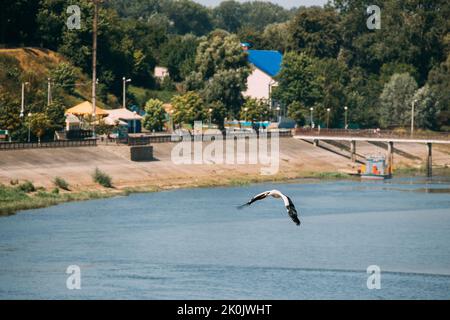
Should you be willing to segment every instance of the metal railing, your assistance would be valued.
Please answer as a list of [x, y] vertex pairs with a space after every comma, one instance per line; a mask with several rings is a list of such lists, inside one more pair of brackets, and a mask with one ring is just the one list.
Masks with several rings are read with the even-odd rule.
[[[145, 145], [155, 143], [163, 143], [178, 142], [189, 137], [190, 137], [193, 142], [195, 135], [188, 135], [184, 136], [178, 135], [142, 135], [144, 136], [134, 137], [130, 136], [125, 138], [121, 138], [113, 139], [109, 138], [107, 142], [114, 142], [120, 144], [126, 144], [130, 146], [137, 145]], [[244, 138], [253, 137], [257, 138], [260, 134], [256, 132], [231, 132], [226, 134], [226, 138]], [[292, 137], [292, 133], [289, 129], [288, 131], [282, 131], [278, 132], [279, 137]], [[216, 135], [208, 134], [203, 134], [201, 138], [205, 141], [210, 141], [217, 136]], [[268, 131], [267, 134], [267, 138], [271, 137], [272, 132]], [[225, 140], [225, 135], [221, 137]]]
[[294, 130], [294, 135], [329, 137], [369, 138], [390, 139], [409, 139], [418, 140], [416, 139], [425, 140], [443, 140], [447, 141], [450, 140], [450, 133], [446, 132], [416, 132], [412, 135], [408, 132], [404, 132], [392, 130], [364, 129], [320, 129], [298, 128]]
[[79, 147], [93, 146], [97, 146], [97, 141], [94, 139], [90, 139], [88, 140], [65, 140], [45, 142], [38, 143], [36, 142], [27, 143], [17, 142], [0, 142], [0, 151], [11, 150], [30, 149], [53, 148]]

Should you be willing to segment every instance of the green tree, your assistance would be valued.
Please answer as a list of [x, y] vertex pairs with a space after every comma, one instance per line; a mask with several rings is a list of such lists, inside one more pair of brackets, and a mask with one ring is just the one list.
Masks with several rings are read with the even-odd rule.
[[275, 99], [279, 100], [283, 103], [288, 106], [296, 101], [308, 108], [315, 105], [315, 103], [320, 99], [320, 87], [316, 79], [316, 76], [314, 68], [316, 60], [303, 53], [299, 54], [294, 52], [289, 52], [284, 55], [281, 71], [277, 77], [278, 81], [278, 87], [274, 90], [273, 95]]
[[190, 91], [183, 95], [173, 97], [171, 102], [173, 106], [174, 110], [173, 117], [175, 123], [181, 124], [183, 123], [192, 125], [196, 121], [205, 121], [208, 117], [207, 110], [205, 109], [205, 105], [203, 100], [199, 94], [195, 92]]
[[[326, 126], [328, 116], [329, 118], [329, 126], [339, 126], [339, 123], [344, 123], [344, 108], [347, 104], [346, 87], [350, 81], [349, 76], [349, 71], [345, 63], [343, 63], [336, 59], [326, 58], [326, 59], [314, 60], [313, 71], [319, 92], [319, 96], [314, 106], [314, 112], [317, 124], [319, 124], [323, 127]], [[330, 112], [326, 110], [330, 108]]]
[[20, 104], [19, 100], [15, 99], [8, 94], [2, 90], [0, 90], [0, 130], [8, 130], [12, 139], [15, 140], [25, 140], [26, 135], [26, 131], [23, 125], [23, 121], [20, 117]]
[[[185, 81], [185, 86], [187, 90], [195, 90], [200, 93], [206, 104], [219, 106], [226, 106], [228, 114], [237, 114], [243, 102], [242, 92], [246, 90], [246, 80], [250, 72], [250, 68], [247, 59], [247, 55], [242, 49], [238, 38], [225, 32], [213, 32], [208, 39], [204, 39], [199, 45], [195, 59], [196, 69]], [[216, 120], [220, 121], [223, 115], [217, 114]], [[217, 109], [222, 111], [222, 108]]]
[[240, 118], [249, 121], [264, 121], [269, 120], [272, 115], [269, 105], [266, 101], [258, 99], [247, 98], [245, 102], [242, 106], [240, 112]]
[[217, 28], [221, 28], [230, 32], [234, 32], [238, 31], [241, 27], [245, 20], [244, 15], [244, 11], [241, 4], [239, 2], [232, 0], [228, 0], [226, 1], [222, 1], [218, 6], [213, 9], [213, 15], [215, 20], [215, 24]]
[[77, 77], [76, 71], [74, 67], [67, 63], [59, 63], [54, 69], [50, 70], [50, 77], [53, 82], [56, 88], [61, 88], [65, 91], [69, 93], [73, 93], [75, 88], [75, 84]]
[[341, 38], [338, 28], [339, 17], [335, 11], [330, 9], [325, 9], [318, 7], [313, 7], [300, 9], [290, 23], [289, 28], [291, 35], [291, 48], [295, 50], [305, 52], [310, 55], [321, 58], [328, 57], [337, 57], [340, 48]]
[[33, 113], [27, 120], [27, 124], [30, 128], [33, 133], [38, 137], [38, 142], [40, 145], [41, 139], [41, 138], [45, 133], [46, 131], [50, 129], [52, 125], [50, 121], [45, 113]]
[[163, 102], [157, 99], [151, 99], [146, 102], [145, 109], [146, 115], [144, 116], [143, 123], [144, 128], [151, 131], [155, 130], [156, 131], [162, 131], [166, 120], [166, 113], [163, 106]]
[[171, 78], [175, 81], [183, 81], [195, 68], [195, 57], [198, 44], [198, 38], [193, 35], [189, 34], [184, 36], [177, 35], [171, 36], [167, 42], [161, 47], [161, 63], [168, 68]]
[[447, 58], [444, 62], [439, 65], [435, 66], [430, 72], [428, 82], [432, 96], [435, 98], [436, 107], [439, 111], [436, 121], [436, 125], [435, 129], [450, 131], [450, 53]]
[[438, 116], [440, 112], [439, 106], [436, 102], [436, 100], [428, 84], [417, 90], [414, 95], [413, 98], [415, 109], [415, 124], [418, 128], [427, 129], [438, 129], [437, 124]]
[[291, 35], [288, 28], [289, 26], [287, 22], [283, 23], [270, 24], [266, 27], [262, 35], [263, 40], [263, 47], [266, 49], [276, 50], [283, 53], [287, 51], [289, 47], [290, 43], [292, 43]]
[[294, 120], [297, 124], [298, 126], [302, 126], [306, 124], [306, 122], [307, 108], [297, 101], [293, 101], [288, 107], [288, 116]]
[[232, 114], [237, 114], [244, 100], [242, 93], [246, 88], [246, 79], [240, 70], [221, 70], [214, 75], [206, 84], [203, 90], [200, 92], [205, 101], [210, 104], [216, 102], [220, 102], [227, 107], [228, 111]]
[[384, 88], [380, 96], [380, 124], [382, 127], [405, 126], [409, 123], [411, 116], [411, 105], [414, 93], [417, 88], [417, 84], [413, 77], [406, 73], [401, 74], [394, 74], [391, 78], [389, 82], [385, 84]]
[[66, 107], [62, 102], [62, 101], [58, 99], [54, 99], [51, 104], [45, 107], [45, 113], [47, 117], [51, 124], [51, 129], [56, 130], [60, 130], [64, 128], [65, 124], [65, 113]]
[[197, 70], [202, 76], [204, 80], [208, 80], [221, 70], [228, 70], [232, 69], [241, 72], [243, 77], [246, 77], [249, 67], [247, 59], [247, 55], [241, 48], [240, 40], [234, 35], [228, 35], [224, 34], [220, 35], [213, 35], [209, 38], [203, 40], [198, 47], [195, 61]]
[[206, 34], [213, 29], [212, 19], [208, 10], [203, 6], [191, 0], [180, 0], [178, 1], [174, 1], [168, 2], [164, 11], [164, 12], [173, 23], [174, 28], [178, 34], [186, 34], [190, 33], [201, 36]]

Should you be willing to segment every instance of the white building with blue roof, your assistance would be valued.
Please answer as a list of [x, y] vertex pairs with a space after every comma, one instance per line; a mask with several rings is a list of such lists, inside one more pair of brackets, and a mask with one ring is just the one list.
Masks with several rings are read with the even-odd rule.
[[247, 80], [247, 90], [242, 94], [246, 97], [261, 99], [270, 100], [271, 93], [273, 87], [277, 86], [277, 82], [275, 78], [280, 71], [283, 57], [281, 53], [277, 51], [267, 50], [246, 50], [250, 64], [252, 65], [253, 70]]

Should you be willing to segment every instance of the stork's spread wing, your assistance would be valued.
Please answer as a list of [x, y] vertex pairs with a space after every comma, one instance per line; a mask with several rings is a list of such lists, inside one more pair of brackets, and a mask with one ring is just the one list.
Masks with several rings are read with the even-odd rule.
[[249, 206], [254, 202], [261, 200], [265, 198], [269, 195], [270, 192], [268, 191], [264, 192], [263, 192], [253, 197], [251, 200], [244, 204], [238, 207], [240, 209], [246, 206]]
[[300, 221], [295, 207], [291, 199], [287, 196], [283, 194], [282, 193], [282, 197], [286, 207], [288, 214], [293, 221], [296, 225], [300, 225]]

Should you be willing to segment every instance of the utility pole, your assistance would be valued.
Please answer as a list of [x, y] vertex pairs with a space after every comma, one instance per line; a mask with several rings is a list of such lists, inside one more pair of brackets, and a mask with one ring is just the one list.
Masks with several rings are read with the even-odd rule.
[[411, 120], [411, 137], [413, 136], [414, 132], [414, 120], [415, 104], [416, 100], [413, 100], [412, 103]]
[[48, 85], [47, 100], [47, 106], [48, 106], [52, 103], [51, 88], [51, 78], [48, 78]]
[[92, 111], [93, 121], [94, 119], [93, 126], [93, 137], [96, 138], [95, 128], [96, 108], [96, 85], [97, 77], [96, 73], [97, 57], [96, 58], [97, 52], [97, 36], [98, 4], [99, 0], [93, 0], [94, 4], [93, 30], [93, 37], [92, 60]]
[[28, 82], [22, 82], [21, 95], [21, 106], [20, 117], [22, 118], [24, 117], [24, 113], [25, 95], [25, 85], [27, 85], [30, 83]]

